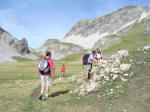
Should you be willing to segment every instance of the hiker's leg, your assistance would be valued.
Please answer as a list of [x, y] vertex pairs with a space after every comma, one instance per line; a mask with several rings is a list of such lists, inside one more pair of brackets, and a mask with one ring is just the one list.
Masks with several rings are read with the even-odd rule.
[[87, 70], [86, 74], [86, 78], [88, 78], [89, 72], [89, 70]]
[[61, 72], [61, 76], [63, 79], [63, 72]]
[[41, 95], [43, 95], [45, 88], [46, 84], [46, 80], [44, 75], [42, 75], [40, 76], [41, 80]]
[[45, 89], [46, 88], [42, 86], [41, 89], [41, 95], [43, 95]]
[[46, 97], [47, 100], [49, 92], [50, 85], [51, 87], [50, 75], [46, 75], [46, 87], [45, 89]]
[[91, 63], [89, 72], [88, 77], [90, 80], [91, 76], [90, 78], [91, 75], [92, 65]]
[[86, 67], [87, 71], [86, 73], [86, 77], [88, 80], [88, 76], [90, 68], [89, 64], [87, 64]]
[[39, 98], [39, 100], [42, 100], [43, 92], [44, 94], [45, 84], [46, 84], [45, 81], [45, 76], [42, 75], [40, 76], [41, 80], [41, 92]]
[[46, 89], [45, 94], [46, 92], [46, 97], [48, 97], [50, 87], [49, 86], [45, 86], [47, 87], [44, 89]]
[[91, 73], [90, 75], [91, 70], [89, 70], [88, 75], [88, 79], [90, 79], [90, 77]]

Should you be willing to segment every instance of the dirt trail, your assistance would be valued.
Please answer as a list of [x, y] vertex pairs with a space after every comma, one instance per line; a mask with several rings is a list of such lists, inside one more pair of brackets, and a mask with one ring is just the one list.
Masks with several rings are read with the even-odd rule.
[[[66, 80], [65, 79], [58, 81], [60, 80], [56, 79], [53, 84], [52, 88], [53, 92], [48, 96], [50, 97], [54, 97], [58, 96], [62, 94], [65, 94], [69, 92], [68, 85], [65, 83], [68, 83], [62, 80]], [[38, 85], [37, 88], [34, 89], [32, 95], [31, 93], [31, 98], [38, 98], [38, 97], [40, 93], [40, 87], [42, 86]], [[63, 91], [62, 89], [63, 87]]]
[[37, 98], [39, 96], [40, 92], [40, 86], [38, 86], [38, 87], [34, 89], [33, 93], [31, 94], [31, 98]]

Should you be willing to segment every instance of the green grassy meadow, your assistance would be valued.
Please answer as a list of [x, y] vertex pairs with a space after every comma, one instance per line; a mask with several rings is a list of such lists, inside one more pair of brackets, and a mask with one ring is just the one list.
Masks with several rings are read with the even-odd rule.
[[[124, 62], [129, 63], [130, 58], [136, 60], [132, 62], [132, 67], [129, 72], [133, 71], [134, 75], [132, 79], [126, 84], [125, 94], [123, 94], [117, 98], [111, 97], [112, 98], [106, 97], [97, 97], [100, 93], [104, 92], [100, 89], [98, 92], [89, 94], [83, 97], [76, 95], [78, 94], [72, 94], [68, 92], [72, 90], [78, 85], [71, 81], [66, 78], [62, 80], [54, 80], [52, 88], [51, 88], [49, 100], [45, 101], [46, 100], [38, 101], [38, 97], [40, 90], [39, 88], [40, 84], [40, 79], [38, 75], [37, 70], [38, 61], [23, 61], [15, 63], [0, 63], [0, 112], [58, 112], [148, 112], [150, 108], [149, 109], [150, 100], [149, 102], [150, 97], [149, 92], [150, 86], [149, 88], [150, 82], [150, 74], [149, 76], [150, 71], [149, 67], [150, 67], [149, 55], [150, 51], [147, 55], [143, 55], [143, 52], [134, 51], [129, 54], [131, 54], [128, 58], [121, 60]], [[79, 72], [83, 71], [80, 61], [70, 61], [72, 56], [70, 55], [69, 57], [55, 62], [56, 72], [55, 71], [56, 78], [60, 77], [60, 68], [63, 62], [66, 66], [67, 70], [66, 77], [68, 77]], [[144, 62], [141, 64], [135, 64], [140, 61]], [[82, 53], [79, 53], [78, 56], [82, 56]], [[108, 85], [111, 87], [114, 85]], [[143, 63], [146, 62], [146, 64]]]
[[113, 46], [110, 48], [104, 50], [103, 53], [108, 54], [108, 53], [112, 54], [118, 50], [119, 48], [122, 49], [128, 50], [131, 51], [136, 50], [136, 49], [144, 46], [148, 44], [149, 44], [150, 40], [150, 32], [145, 29], [149, 29], [148, 28], [150, 21], [150, 19], [146, 20], [143, 20], [142, 22], [134, 24], [134, 25], [128, 27], [122, 31], [121, 31], [117, 34], [115, 34], [111, 36], [112, 38], [116, 37], [120, 37], [122, 40], [122, 42], [118, 44]]
[[[40, 78], [38, 74], [38, 65], [39, 61], [33, 61], [25, 59], [22, 59], [18, 57], [13, 57], [15, 58], [20, 62], [14, 63], [0, 63], [0, 105], [0, 112], [23, 112], [36, 111], [34, 110], [35, 106], [37, 108], [41, 106], [38, 104], [42, 103], [37, 100], [37, 96], [36, 98], [31, 98], [32, 93], [34, 92], [35, 88], [39, 88], [40, 84]], [[61, 74], [61, 68], [62, 64], [65, 64], [66, 68], [66, 72], [65, 76], [66, 78], [82, 71], [83, 71], [82, 65], [80, 61], [70, 61], [70, 58], [68, 58], [69, 60], [63, 59], [58, 61], [54, 61], [55, 68], [55, 78], [59, 78]], [[71, 87], [68, 86], [72, 83], [70, 82], [62, 82], [56, 83], [58, 82], [54, 80], [54, 87], [52, 87], [52, 91], [50, 92], [57, 92], [65, 90], [70, 90]], [[56, 105], [58, 99], [56, 98], [57, 99], [55, 103]], [[39, 90], [38, 93], [35, 93], [39, 95]], [[65, 83], [69, 83], [67, 84], [65, 86]], [[35, 104], [37, 102], [38, 102], [36, 105]], [[57, 86], [58, 84], [58, 88]]]

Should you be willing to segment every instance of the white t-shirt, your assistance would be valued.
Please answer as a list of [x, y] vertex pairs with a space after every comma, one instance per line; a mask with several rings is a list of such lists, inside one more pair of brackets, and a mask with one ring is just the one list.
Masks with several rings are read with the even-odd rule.
[[97, 53], [97, 58], [100, 59], [102, 58], [102, 53]]
[[92, 63], [93, 59], [94, 61], [95, 56], [92, 54], [90, 54], [88, 59], [88, 63]]
[[118, 58], [120, 55], [120, 49], [117, 53]]

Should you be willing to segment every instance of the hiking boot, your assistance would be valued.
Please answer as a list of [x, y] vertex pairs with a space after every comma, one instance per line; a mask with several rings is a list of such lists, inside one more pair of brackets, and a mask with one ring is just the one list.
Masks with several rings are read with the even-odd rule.
[[89, 78], [86, 78], [86, 82], [90, 81], [89, 80]]
[[39, 100], [42, 100], [43, 95], [42, 94], [39, 96]]
[[48, 97], [45, 97], [45, 100], [48, 100]]
[[90, 80], [91, 76], [91, 73], [90, 75], [89, 73], [87, 78]]

